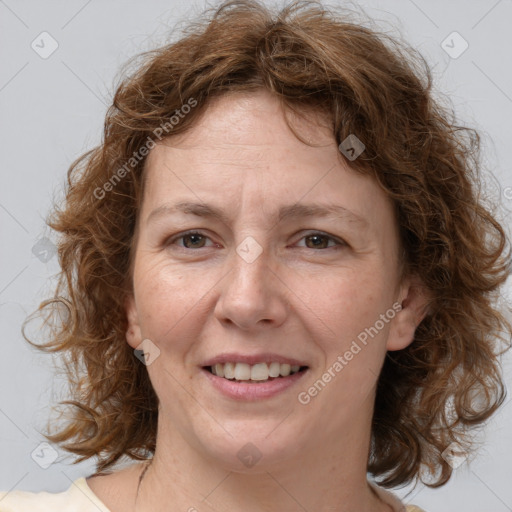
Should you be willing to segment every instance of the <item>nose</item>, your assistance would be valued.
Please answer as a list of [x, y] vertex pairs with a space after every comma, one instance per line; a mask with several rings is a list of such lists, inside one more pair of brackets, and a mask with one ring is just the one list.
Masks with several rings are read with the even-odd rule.
[[264, 251], [253, 261], [245, 259], [238, 253], [234, 251], [229, 265], [231, 269], [219, 283], [220, 295], [215, 308], [215, 316], [222, 323], [235, 325], [241, 329], [247, 331], [268, 327], [279, 327], [285, 320], [288, 309], [288, 302], [286, 298], [286, 287], [279, 277], [276, 265], [270, 265], [268, 254]]

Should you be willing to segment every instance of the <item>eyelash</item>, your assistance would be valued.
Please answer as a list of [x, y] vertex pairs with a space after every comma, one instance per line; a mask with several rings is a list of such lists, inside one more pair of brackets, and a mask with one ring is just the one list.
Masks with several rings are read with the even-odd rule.
[[[335, 249], [341, 247], [347, 246], [348, 244], [342, 240], [334, 237], [325, 233], [318, 231], [313, 231], [303, 236], [300, 240], [302, 240], [309, 237], [318, 236], [325, 238], [336, 243], [336, 246], [326, 247], [328, 248], [318, 249], [321, 251], [325, 251], [329, 249]], [[205, 238], [210, 240], [210, 238], [201, 231], [188, 231], [170, 239], [166, 245], [173, 245], [175, 242], [188, 236], [198, 235]], [[187, 248], [182, 246], [178, 248], [189, 251], [194, 249]], [[197, 249], [203, 249], [208, 247], [201, 247]]]

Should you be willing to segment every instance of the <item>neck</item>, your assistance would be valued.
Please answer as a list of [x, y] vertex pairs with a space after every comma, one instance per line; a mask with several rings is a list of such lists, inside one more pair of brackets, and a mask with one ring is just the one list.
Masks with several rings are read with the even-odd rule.
[[[264, 463], [265, 458], [244, 473], [225, 466], [216, 459], [206, 456], [186, 441], [184, 437], [170, 427], [171, 422], [159, 422], [156, 451], [153, 460], [144, 476], [138, 494], [136, 512], [152, 511], [156, 512], [171, 510], [186, 510], [190, 512], [219, 511], [274, 512], [284, 510], [302, 512], [308, 510], [346, 512], [356, 510], [371, 512], [387, 512], [391, 509], [382, 502], [369, 487], [366, 477], [366, 464], [369, 448], [371, 414], [364, 418], [351, 418], [344, 433], [334, 432], [320, 435], [310, 446], [294, 450], [295, 454], [286, 460], [277, 460]], [[366, 429], [361, 429], [361, 420], [365, 420]]]

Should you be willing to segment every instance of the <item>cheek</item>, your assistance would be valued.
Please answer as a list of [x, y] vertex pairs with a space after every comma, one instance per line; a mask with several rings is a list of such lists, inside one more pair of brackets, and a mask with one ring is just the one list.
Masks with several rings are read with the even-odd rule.
[[[376, 286], [377, 281], [373, 281], [373, 288], [370, 290], [368, 283], [364, 286], [357, 286], [355, 281], [333, 290], [337, 294], [324, 297], [319, 305], [324, 311], [323, 319], [329, 327], [328, 335], [317, 328], [315, 339], [324, 356], [323, 364], [315, 370], [308, 382], [302, 387], [298, 396], [299, 402], [312, 407], [311, 414], [320, 414], [335, 432], [344, 423], [351, 422], [373, 402], [373, 396], [380, 371], [386, 352], [386, 342], [390, 323], [394, 315], [386, 290]], [[383, 314], [386, 321], [381, 319]]]
[[207, 278], [202, 272], [200, 276], [192, 269], [182, 270], [172, 268], [168, 265], [155, 263], [144, 266], [141, 261], [140, 272], [136, 277], [136, 292], [138, 303], [139, 319], [143, 336], [152, 340], [163, 351], [179, 353], [181, 348], [187, 347], [195, 338], [195, 326], [200, 326], [199, 322], [192, 320], [198, 316], [202, 315], [208, 299], [208, 294], [215, 282], [210, 273]]
[[317, 315], [311, 315], [312, 337], [323, 353], [323, 362], [311, 379], [314, 389], [310, 388], [317, 404], [340, 404], [337, 414], [340, 420], [354, 413], [361, 404], [370, 397], [374, 389], [386, 352], [386, 342], [390, 324], [394, 317], [392, 289], [381, 270], [373, 272], [367, 267], [364, 272], [345, 273], [338, 279], [329, 279], [324, 286], [315, 293], [315, 302], [311, 304], [311, 309]]
[[[313, 277], [301, 285], [309, 291], [304, 302], [313, 313], [312, 317], [313, 325], [317, 325], [317, 333], [324, 331], [326, 335], [322, 337], [324, 348], [330, 352], [344, 350], [362, 332], [374, 325], [382, 313], [391, 307], [392, 295], [383, 272], [367, 267], [363, 270], [347, 270], [336, 275], [324, 275], [322, 279]], [[387, 329], [382, 329], [384, 335]]]

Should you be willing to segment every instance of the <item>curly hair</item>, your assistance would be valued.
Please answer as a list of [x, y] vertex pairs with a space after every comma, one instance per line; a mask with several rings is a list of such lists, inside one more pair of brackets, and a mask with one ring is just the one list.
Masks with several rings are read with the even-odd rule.
[[[54, 297], [42, 303], [35, 314], [43, 316], [52, 329], [50, 339], [35, 345], [43, 350], [62, 353], [72, 398], [62, 403], [68, 418], [46, 436], [83, 460], [97, 455], [98, 473], [110, 467], [125, 456], [141, 461], [155, 452], [158, 401], [145, 368], [126, 342], [125, 298], [132, 292], [132, 265], [137, 219], [143, 193], [145, 156], [157, 139], [181, 133], [192, 127], [213, 98], [236, 91], [249, 92], [264, 88], [277, 97], [285, 109], [301, 112], [310, 107], [326, 115], [338, 145], [353, 133], [364, 142], [365, 151], [357, 160], [345, 162], [354, 170], [373, 176], [393, 202], [397, 212], [406, 272], [420, 276], [431, 295], [429, 313], [417, 328], [414, 341], [405, 349], [388, 353], [377, 385], [368, 469], [387, 488], [421, 479], [434, 488], [448, 482], [452, 470], [441, 454], [454, 441], [469, 450], [474, 441], [473, 431], [503, 403], [505, 392], [499, 364], [499, 340], [508, 346], [512, 325], [496, 303], [500, 288], [507, 279], [510, 248], [505, 230], [481, 195], [480, 136], [474, 129], [458, 125], [452, 110], [433, 98], [431, 70], [423, 57], [409, 46], [383, 32], [352, 19], [353, 12], [328, 9], [317, 2], [299, 1], [274, 11], [255, 0], [226, 1], [189, 24], [175, 42], [143, 54], [118, 85], [105, 119], [102, 143], [75, 161], [68, 171], [65, 203], [54, 208], [47, 224], [59, 233], [58, 257], [62, 269]], [[67, 307], [68, 315], [55, 315], [62, 303]]]

